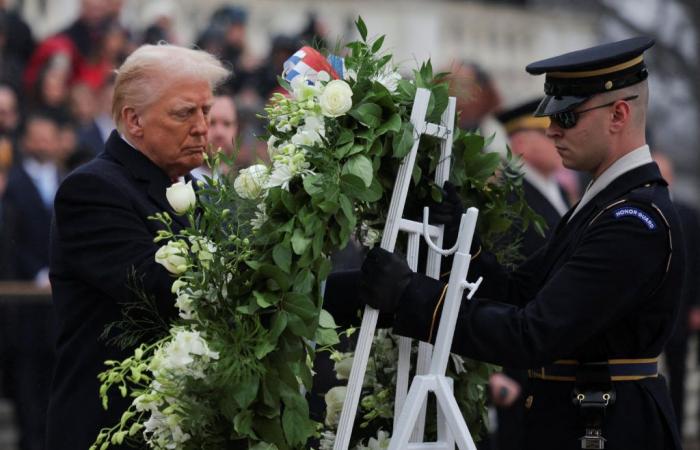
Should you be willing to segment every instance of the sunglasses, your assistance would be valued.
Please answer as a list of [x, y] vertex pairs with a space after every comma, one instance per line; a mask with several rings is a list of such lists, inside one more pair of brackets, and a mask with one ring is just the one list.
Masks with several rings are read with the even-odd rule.
[[551, 115], [550, 119], [560, 127], [563, 129], [570, 129], [576, 126], [579, 116], [584, 113], [590, 111], [611, 106], [618, 101], [630, 101], [638, 98], [638, 95], [633, 95], [601, 105], [578, 111], [567, 111]]

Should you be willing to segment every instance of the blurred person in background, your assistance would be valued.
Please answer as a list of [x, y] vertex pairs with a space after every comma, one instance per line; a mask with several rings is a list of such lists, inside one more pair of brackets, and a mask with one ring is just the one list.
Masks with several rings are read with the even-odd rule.
[[[208, 138], [210, 151], [215, 152], [220, 151], [229, 157], [233, 155], [235, 151], [238, 132], [238, 123], [236, 106], [231, 96], [218, 94], [214, 97], [209, 114], [209, 121]], [[206, 162], [199, 167], [191, 171], [193, 177], [203, 180], [205, 176], [211, 177], [212, 173]], [[249, 166], [254, 160], [239, 153], [235, 162], [235, 170]], [[225, 173], [230, 169], [227, 165], [222, 165], [219, 170]]]
[[[685, 279], [681, 296], [681, 309], [674, 331], [666, 345], [664, 352], [668, 371], [668, 382], [675, 415], [681, 433], [685, 416], [684, 407], [686, 396], [685, 388], [686, 383], [688, 340], [691, 335], [696, 334], [700, 329], [700, 220], [697, 210], [687, 203], [674, 197], [673, 202], [680, 219], [683, 237], [679, 244], [686, 254]], [[672, 189], [674, 181], [674, 164], [666, 155], [657, 151], [651, 155], [657, 164], [662, 176]]]
[[80, 128], [88, 126], [92, 123], [96, 115], [96, 92], [86, 83], [80, 82], [72, 85], [69, 91], [69, 113], [71, 117]]
[[504, 152], [506, 148], [505, 133], [501, 125], [494, 115], [501, 107], [502, 102], [501, 96], [491, 75], [475, 62], [471, 61], [453, 61], [447, 70], [448, 74], [444, 80], [448, 82], [450, 95], [456, 97], [456, 108], [458, 115], [458, 124], [462, 130], [476, 132], [486, 137], [493, 136], [493, 140], [486, 150]]
[[18, 101], [16, 92], [9, 84], [0, 84], [0, 137], [7, 138], [14, 148], [17, 137], [18, 130], [20, 123], [20, 113], [18, 109]]
[[246, 10], [238, 6], [225, 5], [215, 10], [210, 19], [209, 28], [223, 34], [223, 43], [219, 57], [232, 71], [235, 75], [227, 83], [227, 89], [235, 95], [245, 86], [250, 83], [255, 84], [255, 73], [261, 63], [248, 52], [247, 43], [247, 26], [248, 14]]
[[40, 110], [47, 114], [52, 116], [55, 120], [60, 122], [68, 120], [70, 116], [68, 105], [71, 74], [68, 58], [62, 53], [56, 53], [42, 69], [29, 98], [31, 109], [36, 110]]
[[95, 113], [92, 119], [86, 124], [79, 128], [78, 133], [79, 146], [90, 149], [94, 156], [98, 155], [104, 148], [104, 145], [115, 126], [111, 113], [111, 108], [114, 91], [114, 75], [106, 78], [104, 82], [97, 92], [95, 99]]
[[1, 46], [3, 55], [7, 55], [19, 62], [22, 68], [26, 64], [35, 48], [35, 42], [30, 28], [20, 15], [8, 9], [6, 0], [0, 0], [0, 14], [4, 18], [2, 19], [5, 29], [5, 46]]
[[176, 12], [174, 3], [168, 0], [159, 0], [148, 3], [143, 9], [142, 16], [146, 26], [141, 39], [142, 44], [156, 44], [162, 41], [176, 45], [179, 41], [175, 28], [175, 20]]
[[275, 92], [287, 93], [279, 85], [277, 78], [281, 73], [284, 62], [303, 46], [301, 42], [296, 36], [278, 35], [273, 38], [271, 48], [264, 62], [257, 70], [255, 76], [244, 84], [242, 88], [251, 87], [255, 88], [262, 99], [266, 100]]
[[33, 281], [39, 286], [48, 287], [48, 254], [49, 232], [54, 197], [60, 180], [58, 160], [61, 151], [59, 126], [51, 115], [41, 112], [31, 112], [26, 119], [19, 146], [21, 159], [14, 164], [10, 170], [6, 189], [3, 199], [3, 226], [9, 230], [8, 238], [10, 263], [14, 270], [14, 278], [21, 280]]

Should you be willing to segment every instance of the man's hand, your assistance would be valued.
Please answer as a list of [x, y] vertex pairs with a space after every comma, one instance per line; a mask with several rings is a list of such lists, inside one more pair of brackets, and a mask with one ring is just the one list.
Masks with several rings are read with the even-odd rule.
[[398, 308], [399, 301], [410, 281], [413, 273], [406, 262], [401, 256], [377, 247], [369, 252], [362, 265], [360, 281], [360, 301], [384, 313], [394, 314]]
[[445, 181], [442, 191], [444, 197], [440, 203], [433, 203], [429, 206], [431, 222], [444, 225], [448, 228], [458, 228], [460, 223], [461, 217], [464, 210], [464, 206], [455, 186], [450, 181]]
[[493, 404], [500, 407], [509, 407], [516, 401], [520, 394], [521, 389], [519, 384], [514, 380], [502, 373], [493, 373], [489, 379], [489, 385]]

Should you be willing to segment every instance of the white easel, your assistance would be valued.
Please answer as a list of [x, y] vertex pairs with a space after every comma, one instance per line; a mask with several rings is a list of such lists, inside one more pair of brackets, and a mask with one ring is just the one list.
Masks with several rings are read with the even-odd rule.
[[[441, 153], [434, 180], [440, 187], [448, 178], [449, 174], [456, 101], [452, 96], [440, 120], [445, 126], [426, 122], [425, 118], [431, 93], [425, 89], [417, 89], [410, 121], [414, 128], [414, 142], [410, 152], [403, 160], [398, 173], [380, 247], [393, 252], [399, 231], [408, 233], [407, 259], [411, 268], [416, 271], [421, 235], [427, 239], [430, 248], [427, 260], [426, 274], [434, 278], [439, 278], [441, 257], [449, 252], [442, 251], [443, 227], [429, 226], [426, 219], [423, 224], [402, 218], [406, 198], [421, 136], [430, 135], [441, 140]], [[347, 393], [339, 421], [334, 450], [348, 450], [353, 426], [379, 311], [367, 306], [364, 313], [348, 384]], [[398, 359], [394, 431], [399, 430], [407, 420], [402, 418], [408, 409], [412, 411], [409, 417], [411, 423], [404, 433], [408, 442], [408, 434], [413, 433], [411, 439], [416, 442], [422, 441], [424, 432], [426, 395], [413, 394], [407, 398], [411, 351], [411, 339], [400, 337]], [[425, 374], [431, 366], [429, 377], [434, 377], [431, 362], [432, 345], [420, 342], [416, 374]], [[440, 408], [438, 414], [439, 436], [445, 440], [446, 445], [454, 445], [449, 432], [453, 428], [452, 423], [458, 423], [457, 419], [447, 419]], [[451, 333], [446, 352], [448, 356], [452, 337]], [[392, 438], [392, 445], [399, 440]], [[469, 436], [465, 424], [464, 431]], [[449, 428], [444, 427], [445, 423], [449, 424]], [[437, 394], [437, 389], [430, 389]], [[457, 249], [456, 244], [451, 253]], [[460, 296], [464, 287], [459, 290]], [[460, 239], [463, 233], [460, 229]], [[435, 444], [429, 444], [433, 449]]]

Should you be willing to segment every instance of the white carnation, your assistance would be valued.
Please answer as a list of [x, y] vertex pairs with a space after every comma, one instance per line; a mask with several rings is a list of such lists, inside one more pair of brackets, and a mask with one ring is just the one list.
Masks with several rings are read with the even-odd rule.
[[337, 425], [339, 420], [345, 398], [347, 394], [347, 386], [336, 386], [329, 390], [324, 397], [326, 405], [326, 414], [325, 423], [330, 426]]
[[398, 87], [398, 81], [402, 79], [401, 75], [396, 71], [386, 71], [384, 72], [370, 77], [370, 80], [378, 82], [384, 86], [387, 90], [391, 92], [395, 92]]

